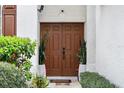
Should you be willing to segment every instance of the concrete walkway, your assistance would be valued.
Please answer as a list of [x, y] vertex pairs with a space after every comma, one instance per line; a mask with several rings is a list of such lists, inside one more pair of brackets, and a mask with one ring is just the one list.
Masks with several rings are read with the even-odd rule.
[[49, 88], [81, 88], [81, 87], [80, 83], [76, 80], [75, 80], [70, 83], [50, 83], [48, 87]]

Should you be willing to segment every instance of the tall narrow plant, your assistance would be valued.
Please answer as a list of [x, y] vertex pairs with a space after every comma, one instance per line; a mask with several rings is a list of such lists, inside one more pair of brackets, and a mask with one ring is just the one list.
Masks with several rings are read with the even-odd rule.
[[81, 45], [78, 56], [79, 58], [80, 64], [86, 64], [86, 42], [84, 40], [81, 44]]
[[45, 59], [46, 59], [45, 53], [46, 45], [48, 41], [48, 32], [46, 32], [43, 36], [40, 42], [39, 51], [39, 65], [41, 65], [45, 63]]

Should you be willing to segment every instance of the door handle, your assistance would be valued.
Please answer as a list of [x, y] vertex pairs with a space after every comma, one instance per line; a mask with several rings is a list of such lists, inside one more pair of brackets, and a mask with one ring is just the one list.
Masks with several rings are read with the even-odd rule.
[[65, 59], [65, 48], [63, 48], [63, 53], [62, 51], [63, 55], [63, 59]]

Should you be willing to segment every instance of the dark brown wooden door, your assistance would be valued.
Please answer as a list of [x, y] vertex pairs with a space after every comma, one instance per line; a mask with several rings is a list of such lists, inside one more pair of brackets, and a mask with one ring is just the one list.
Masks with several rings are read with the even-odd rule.
[[83, 31], [84, 29], [83, 24], [79, 23], [75, 24], [77, 23], [69, 24], [71, 23], [52, 24], [49, 23], [45, 24], [41, 24], [41, 38], [42, 40], [42, 36], [48, 31], [49, 37], [48, 35], [48, 40], [46, 50], [46, 68], [47, 76], [76, 76], [78, 72], [78, 67], [79, 63], [78, 61], [77, 54], [80, 47], [80, 43], [83, 38]]
[[3, 35], [8, 36], [12, 36], [16, 35], [16, 5], [4, 5], [2, 9], [2, 25], [3, 29], [2, 27], [3, 33]]

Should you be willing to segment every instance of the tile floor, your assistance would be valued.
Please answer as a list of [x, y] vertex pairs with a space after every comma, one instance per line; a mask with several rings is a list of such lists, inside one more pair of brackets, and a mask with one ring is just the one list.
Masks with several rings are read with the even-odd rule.
[[81, 88], [81, 87], [80, 83], [76, 80], [72, 81], [70, 82], [72, 83], [50, 83], [48, 87], [49, 88]]

